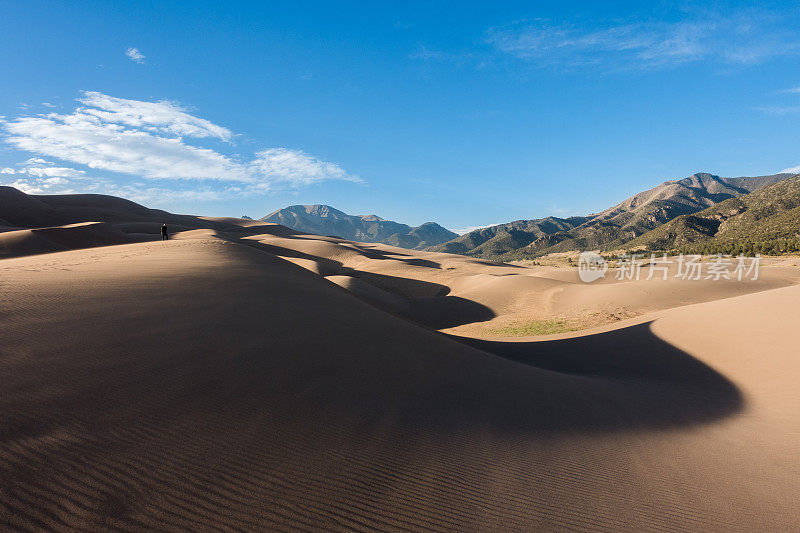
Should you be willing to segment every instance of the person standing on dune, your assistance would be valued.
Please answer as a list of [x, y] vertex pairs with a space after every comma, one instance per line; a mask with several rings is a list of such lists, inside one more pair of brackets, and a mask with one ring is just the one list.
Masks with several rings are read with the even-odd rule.
[[168, 229], [166, 224], [164, 222], [161, 227], [161, 235], [162, 241], [167, 240], [168, 240]]

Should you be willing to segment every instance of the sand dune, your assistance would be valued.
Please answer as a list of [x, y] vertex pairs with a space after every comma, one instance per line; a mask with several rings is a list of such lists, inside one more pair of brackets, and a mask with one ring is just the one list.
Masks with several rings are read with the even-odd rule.
[[78, 248], [83, 248], [128, 243], [134, 240], [131, 236], [116, 228], [103, 223], [87, 222], [60, 226], [0, 232], [0, 258], [47, 253]]
[[[703, 280], [688, 282], [674, 279], [675, 267], [671, 267], [667, 282], [656, 276], [648, 282], [646, 268], [639, 281], [616, 281], [612, 270], [605, 281], [589, 284], [579, 281], [576, 268], [524, 267], [494, 263], [456, 255], [410, 251], [380, 244], [354, 243], [333, 238], [308, 235], [277, 235], [267, 232], [244, 237], [252, 245], [309, 269], [338, 283], [369, 303], [394, 313], [400, 307], [414, 309], [401, 315], [424, 325], [458, 335], [479, 336], [495, 336], [505, 326], [555, 318], [569, 321], [579, 329], [596, 326], [679, 306], [722, 299], [800, 283], [800, 269], [786, 265], [784, 261], [765, 261], [758, 280], [730, 281]], [[408, 303], [377, 298], [364, 284], [403, 299]], [[342, 285], [341, 276], [359, 280]], [[248, 228], [258, 233], [259, 227]]]
[[[194, 226], [168, 242], [138, 242], [3, 259], [0, 266], [0, 526], [7, 529], [312, 530], [450, 531], [455, 530], [792, 530], [800, 521], [796, 495], [800, 487], [800, 367], [796, 336], [800, 323], [796, 269], [778, 265], [765, 268], [761, 284], [696, 285], [693, 291], [644, 282], [579, 285], [565, 269], [524, 268], [300, 234], [280, 226], [227, 219], [195, 219]], [[610, 300], [637, 309], [639, 316], [585, 331], [544, 338], [508, 339], [463, 336], [465, 331], [488, 332], [487, 324], [551, 313], [575, 312]], [[73, 239], [83, 231], [105, 230], [100, 223], [63, 229]]]

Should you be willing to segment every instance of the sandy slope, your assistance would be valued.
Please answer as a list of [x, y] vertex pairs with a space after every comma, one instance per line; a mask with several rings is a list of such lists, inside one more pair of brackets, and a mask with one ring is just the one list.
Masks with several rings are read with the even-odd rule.
[[[308, 529], [463, 530], [467, 529], [788, 530], [800, 523], [796, 495], [800, 489], [800, 390], [796, 332], [800, 326], [799, 290], [784, 272], [765, 277], [764, 292], [660, 311], [652, 322], [623, 322], [604, 331], [553, 340], [469, 341], [473, 347], [402, 318], [441, 328], [460, 327], [542, 302], [552, 306], [573, 284], [556, 276], [441, 254], [427, 254], [298, 235], [277, 226], [252, 226], [240, 235], [200, 229], [173, 241], [136, 243], [1, 260], [0, 275], [0, 527], [36, 529]], [[734, 284], [720, 298], [750, 290]]]

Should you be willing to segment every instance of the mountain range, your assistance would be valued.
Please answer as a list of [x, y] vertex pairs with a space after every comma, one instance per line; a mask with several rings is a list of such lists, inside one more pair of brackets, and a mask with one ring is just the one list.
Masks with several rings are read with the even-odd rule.
[[377, 242], [410, 249], [425, 249], [452, 240], [459, 235], [433, 222], [428, 222], [416, 227], [384, 219], [375, 215], [349, 215], [330, 206], [324, 205], [294, 205], [275, 211], [259, 220], [279, 224], [296, 230], [319, 235], [335, 236], [348, 240], [363, 242]]
[[770, 188], [794, 175], [786, 173], [753, 177], [724, 178], [706, 173], [697, 173], [684, 179], [665, 182], [658, 186], [635, 195], [599, 213], [565, 219], [553, 217], [517, 221], [476, 230], [439, 245], [430, 247], [429, 251], [454, 253], [502, 261], [533, 258], [555, 252], [596, 249], [609, 250], [630, 248], [628, 243], [679, 217], [694, 214], [726, 201], [743, 197], [760, 190]]

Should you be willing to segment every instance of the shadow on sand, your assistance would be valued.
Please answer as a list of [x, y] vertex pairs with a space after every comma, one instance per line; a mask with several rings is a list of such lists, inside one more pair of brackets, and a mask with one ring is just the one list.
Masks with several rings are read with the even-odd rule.
[[[408, 312], [394, 313], [418, 324], [434, 329], [447, 328], [465, 324], [490, 320], [496, 316], [492, 310], [478, 302], [455, 296], [449, 296], [450, 288], [445, 285], [416, 279], [364, 271], [345, 266], [342, 262], [309, 254], [289, 248], [247, 239], [242, 239], [234, 241], [281, 257], [307, 260], [315, 263], [321, 276], [348, 276], [359, 279], [381, 290], [408, 301]], [[408, 259], [400, 257], [406, 254], [392, 254], [379, 250], [368, 250], [361, 246], [352, 247], [361, 254], [372, 259], [400, 261], [413, 266], [441, 269], [439, 263], [420, 259]], [[382, 306], [377, 306], [386, 312], [394, 312]], [[374, 303], [369, 299], [360, 298], [368, 303]]]
[[[666, 342], [653, 333], [650, 322], [607, 332], [566, 339], [542, 341], [500, 341], [447, 336], [469, 346], [523, 365], [576, 378], [585, 382], [585, 392], [596, 396], [596, 402], [586, 402], [585, 397], [575, 406], [570, 395], [562, 396], [554, 391], [551, 397], [557, 416], [537, 416], [536, 427], [554, 429], [588, 429], [603, 430], [642, 427], [657, 428], [705, 423], [741, 412], [745, 402], [738, 388], [724, 376], [691, 355]], [[524, 413], [498, 412], [494, 423], [519, 427], [520, 418], [528, 418]]]
[[[528, 387], [529, 377], [522, 378], [523, 384], [501, 380], [494, 383], [482, 376], [471, 386], [440, 390], [435, 395], [437, 408], [425, 410], [424, 417], [444, 426], [469, 420], [481, 412], [490, 425], [514, 431], [523, 428], [558, 431], [623, 429], [638, 427], [657, 428], [709, 422], [741, 411], [745, 402], [737, 387], [722, 375], [699, 360], [666, 342], [653, 333], [650, 322], [607, 332], [566, 339], [544, 341], [484, 340], [440, 334], [488, 354], [556, 375]], [[488, 320], [496, 316], [492, 310], [475, 301], [448, 295], [450, 288], [434, 283], [347, 268], [340, 262], [273, 245], [250, 240], [239, 241], [280, 256], [306, 259], [316, 262], [322, 272], [352, 276], [409, 300], [411, 312], [398, 314], [408, 320], [435, 330]], [[411, 262], [401, 256], [355, 246], [361, 253], [373, 259], [388, 259]], [[465, 394], [451, 395], [456, 389]]]
[[[724, 376], [694, 357], [654, 335], [650, 322], [607, 332], [566, 339], [542, 341], [483, 340], [436, 333], [495, 357], [523, 365], [518, 371], [509, 373], [508, 362], [491, 365], [494, 369], [504, 368], [494, 379], [491, 372], [475, 374], [466, 371], [452, 375], [453, 386], [443, 384], [424, 398], [406, 399], [408, 411], [415, 425], [424, 420], [440, 427], [475, 423], [478, 418], [499, 430], [517, 431], [524, 429], [542, 431], [612, 431], [639, 428], [663, 428], [706, 423], [740, 412], [745, 404], [739, 389]], [[399, 316], [428, 328], [439, 329], [492, 319], [495, 315], [490, 309], [474, 301], [448, 295], [449, 288], [440, 284], [358, 270], [344, 266], [341, 262], [242, 237], [256, 232], [265, 234], [264, 227], [257, 227], [236, 235], [228, 234], [229, 239], [280, 256], [315, 261], [322, 275], [349, 275], [408, 300], [412, 310]], [[431, 268], [442, 268], [432, 260], [421, 264], [402, 253], [390, 253], [363, 245], [349, 247], [370, 259], [388, 259]], [[302, 233], [277, 226], [269, 230], [300, 238]], [[375, 409], [381, 410], [381, 400], [373, 398]], [[392, 399], [384, 408], [389, 409], [397, 399]], [[415, 406], [417, 399], [425, 405]]]
[[[423, 396], [410, 397], [399, 390], [409, 419], [419, 424], [421, 418], [442, 426], [471, 424], [480, 419], [489, 425], [514, 431], [528, 429], [563, 431], [586, 430], [608, 430], [641, 427], [662, 427], [709, 422], [736, 413], [742, 409], [744, 401], [737, 387], [716, 371], [653, 334], [649, 324], [641, 324], [609, 332], [568, 339], [544, 341], [498, 341], [465, 338], [431, 332], [479, 350], [495, 361], [478, 368], [457, 367], [443, 373], [439, 383]], [[216, 229], [220, 237], [283, 257], [313, 261], [322, 276], [337, 275], [352, 276], [410, 302], [410, 313], [392, 313], [433, 330], [492, 319], [495, 315], [490, 309], [474, 301], [449, 295], [449, 287], [440, 284], [359, 270], [344, 266], [342, 262], [247, 238], [262, 234], [301, 239], [304, 234], [281, 226], [233, 227], [225, 222], [173, 216], [169, 221], [175, 230], [201, 226]], [[345, 386], [352, 378], [348, 373], [335, 379], [326, 373], [324, 380], [306, 379], [304, 383], [324, 396], [338, 397], [341, 392], [366, 387], [361, 381]], [[372, 259], [387, 259], [425, 268], [442, 268], [436, 261], [414, 259], [406, 254], [373, 249], [367, 245], [348, 245], [349, 249]], [[370, 405], [378, 412], [397, 408], [397, 397], [384, 396], [387, 384], [376, 383], [379, 389], [357, 400], [359, 406]], [[152, 221], [132, 222], [124, 230], [158, 230]], [[343, 397], [338, 400], [347, 405], [347, 399]], [[372, 359], [360, 363], [373, 364]]]

